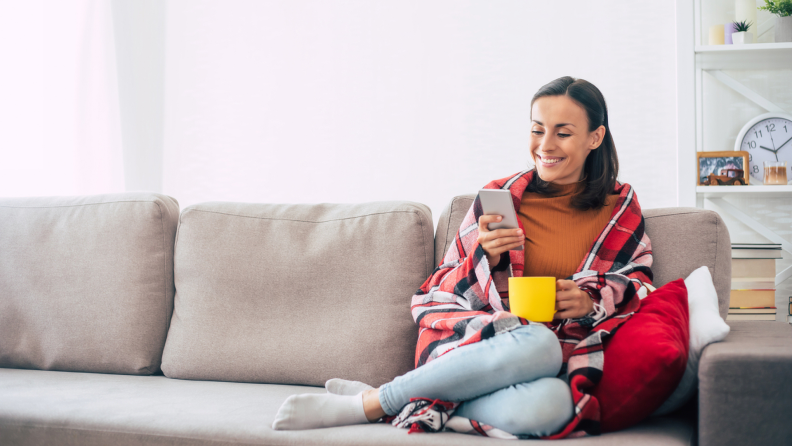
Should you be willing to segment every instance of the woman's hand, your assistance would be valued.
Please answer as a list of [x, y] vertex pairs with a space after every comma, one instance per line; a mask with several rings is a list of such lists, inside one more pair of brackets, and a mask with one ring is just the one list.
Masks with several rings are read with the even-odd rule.
[[554, 318], [559, 319], [581, 318], [591, 312], [594, 308], [594, 303], [586, 292], [580, 289], [574, 281], [570, 280], [557, 280], [556, 285], [556, 312]]
[[490, 268], [494, 268], [500, 261], [501, 254], [524, 244], [525, 238], [521, 229], [498, 229], [492, 231], [488, 230], [488, 224], [499, 222], [503, 219], [498, 215], [482, 215], [479, 219], [478, 228], [479, 232], [478, 237], [478, 242], [484, 250], [488, 259]]

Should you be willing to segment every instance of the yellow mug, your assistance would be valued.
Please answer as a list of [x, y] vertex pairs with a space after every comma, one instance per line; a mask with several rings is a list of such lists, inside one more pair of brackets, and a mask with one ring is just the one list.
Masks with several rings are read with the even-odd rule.
[[509, 302], [511, 313], [531, 321], [538, 322], [551, 322], [555, 313], [556, 293], [556, 281], [555, 277], [510, 277], [508, 282], [509, 290]]

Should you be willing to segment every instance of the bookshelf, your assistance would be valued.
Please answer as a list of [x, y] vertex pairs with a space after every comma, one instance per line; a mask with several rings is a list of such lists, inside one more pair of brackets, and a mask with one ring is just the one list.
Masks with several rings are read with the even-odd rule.
[[773, 38], [774, 16], [759, 10], [754, 30], [755, 43], [742, 45], [708, 45], [708, 26], [733, 20], [735, 0], [676, 0], [677, 41], [677, 157], [678, 161], [677, 190], [677, 205], [710, 209], [721, 213], [730, 230], [733, 242], [748, 241], [734, 238], [739, 231], [729, 225], [741, 224], [773, 243], [781, 244], [785, 259], [781, 263], [776, 275], [778, 320], [787, 320], [785, 311], [792, 288], [792, 244], [789, 233], [790, 225], [772, 223], [757, 213], [752, 205], [759, 203], [781, 207], [792, 204], [792, 184], [784, 186], [749, 185], [745, 186], [697, 186], [696, 153], [702, 151], [732, 151], [737, 134], [744, 124], [754, 116], [768, 112], [792, 113], [792, 66], [792, 42], [776, 43]]

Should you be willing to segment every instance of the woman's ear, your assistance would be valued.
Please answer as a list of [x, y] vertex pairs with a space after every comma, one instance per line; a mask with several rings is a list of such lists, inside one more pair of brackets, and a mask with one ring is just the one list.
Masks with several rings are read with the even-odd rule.
[[591, 133], [592, 139], [592, 144], [591, 149], [597, 149], [601, 144], [604, 138], [606, 131], [605, 126], [601, 125]]

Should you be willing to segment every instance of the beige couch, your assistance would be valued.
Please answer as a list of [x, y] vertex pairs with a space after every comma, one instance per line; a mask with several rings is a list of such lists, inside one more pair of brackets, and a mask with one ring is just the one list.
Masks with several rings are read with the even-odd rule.
[[[67, 444], [72, 445], [413, 444], [497, 444], [497, 440], [451, 433], [414, 434], [382, 424], [303, 431], [273, 431], [270, 426], [280, 404], [292, 393], [321, 392], [326, 379], [340, 377], [379, 385], [412, 368], [417, 329], [409, 313], [410, 297], [439, 263], [473, 196], [455, 197], [441, 217], [435, 233], [428, 207], [408, 202], [302, 205], [203, 203], [180, 210], [172, 198], [147, 192], [85, 197], [0, 199], [0, 445]], [[727, 341], [707, 347], [701, 359], [699, 404], [668, 417], [652, 418], [631, 429], [596, 437], [556, 442], [575, 445], [650, 444], [783, 444], [791, 438], [792, 386], [788, 386], [792, 362], [792, 329], [784, 323], [734, 323]], [[700, 265], [708, 265], [716, 282], [722, 316], [727, 310], [730, 276], [729, 233], [716, 213], [694, 209], [646, 209], [646, 230], [653, 242], [655, 285], [685, 276]]]

